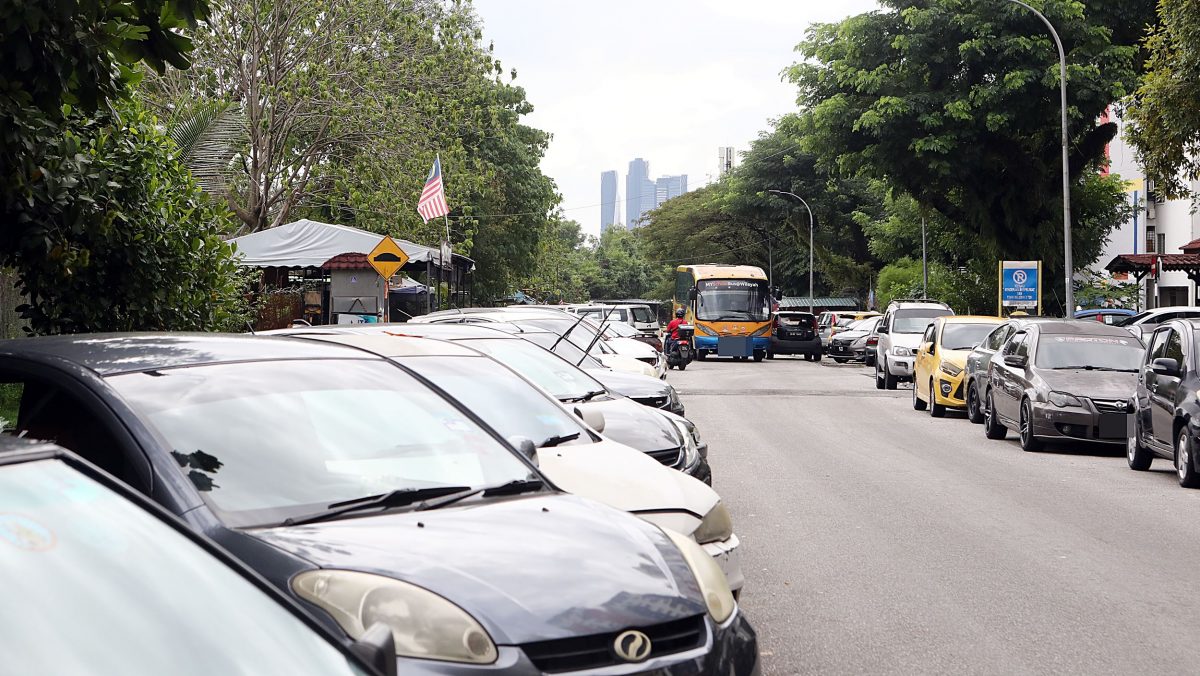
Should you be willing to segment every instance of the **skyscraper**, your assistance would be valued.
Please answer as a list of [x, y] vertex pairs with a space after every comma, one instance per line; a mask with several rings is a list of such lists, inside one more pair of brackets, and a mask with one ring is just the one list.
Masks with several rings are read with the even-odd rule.
[[734, 147], [719, 147], [719, 164], [718, 177], [723, 177], [731, 171], [735, 165], [736, 161]]
[[656, 198], [655, 207], [659, 206], [664, 202], [668, 200], [682, 195], [687, 192], [687, 175], [677, 175], [673, 176], [664, 176], [657, 179], [656, 184]]
[[649, 179], [649, 163], [641, 158], [637, 158], [630, 162], [626, 179], [626, 228], [633, 228], [637, 226], [639, 221], [644, 214], [654, 208], [656, 199], [656, 184]]
[[617, 185], [618, 175], [616, 170], [601, 172], [601, 233], [605, 231], [616, 222], [617, 204]]

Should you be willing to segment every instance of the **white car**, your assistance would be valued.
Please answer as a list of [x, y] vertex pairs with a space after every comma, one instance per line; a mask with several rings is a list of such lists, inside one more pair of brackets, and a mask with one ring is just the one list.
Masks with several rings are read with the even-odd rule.
[[1191, 319], [1200, 318], [1200, 307], [1178, 306], [1169, 306], [1150, 309], [1124, 319], [1114, 324], [1127, 329], [1137, 337], [1142, 338], [1152, 333], [1159, 324], [1175, 319]]
[[611, 321], [618, 321], [631, 326], [644, 335], [656, 335], [661, 328], [650, 306], [642, 304], [579, 304], [567, 306], [566, 311], [577, 314], [585, 314], [598, 323], [606, 317]]
[[[667, 467], [647, 454], [603, 437], [604, 419], [601, 413], [568, 410], [554, 397], [518, 373], [464, 344], [409, 336], [323, 332], [318, 330], [290, 332], [293, 337], [332, 342], [359, 348], [390, 359], [399, 366], [445, 391], [537, 462], [544, 474], [562, 490], [608, 504], [695, 539], [718, 562], [736, 594], [744, 584], [738, 548], [729, 512], [713, 489], [693, 477]], [[673, 414], [662, 410], [661, 414], [675, 420]]]
[[889, 305], [876, 330], [879, 339], [876, 350], [875, 367], [875, 382], [878, 389], [895, 390], [899, 381], [911, 381], [913, 376], [915, 355], [927, 326], [937, 317], [955, 314], [945, 303], [927, 300], [894, 300]]

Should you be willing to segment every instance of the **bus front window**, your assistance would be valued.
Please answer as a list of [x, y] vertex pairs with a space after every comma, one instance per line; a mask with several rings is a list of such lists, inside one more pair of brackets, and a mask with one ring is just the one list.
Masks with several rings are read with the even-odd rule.
[[697, 283], [698, 292], [696, 318], [700, 321], [739, 321], [762, 322], [769, 320], [770, 306], [770, 297], [765, 282], [745, 280], [702, 280]]

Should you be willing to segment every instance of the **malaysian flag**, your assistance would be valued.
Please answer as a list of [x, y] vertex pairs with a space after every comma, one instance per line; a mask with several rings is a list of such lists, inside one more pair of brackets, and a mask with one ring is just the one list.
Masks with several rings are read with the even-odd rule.
[[435, 218], [447, 215], [449, 210], [444, 191], [441, 171], [440, 156], [435, 161], [431, 172], [426, 182], [416, 209], [426, 223]]

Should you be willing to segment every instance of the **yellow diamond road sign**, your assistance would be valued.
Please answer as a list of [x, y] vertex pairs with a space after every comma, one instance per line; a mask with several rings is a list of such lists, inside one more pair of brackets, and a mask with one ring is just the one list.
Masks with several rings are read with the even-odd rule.
[[380, 242], [368, 255], [368, 260], [371, 266], [385, 279], [390, 279], [402, 267], [407, 263], [409, 258], [396, 242], [389, 236], [384, 236]]

